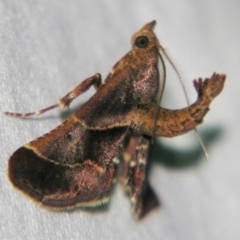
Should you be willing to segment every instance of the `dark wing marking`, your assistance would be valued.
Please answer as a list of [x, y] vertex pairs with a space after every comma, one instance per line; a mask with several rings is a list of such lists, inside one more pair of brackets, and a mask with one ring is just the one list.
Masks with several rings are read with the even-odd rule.
[[[118, 161], [114, 161], [119, 154], [119, 149], [125, 136], [126, 128], [119, 128], [102, 131], [90, 131], [84, 128], [80, 123], [76, 123], [71, 134], [71, 129], [67, 132], [61, 130], [61, 128], [72, 127], [68, 124], [64, 124], [51, 132], [51, 134], [55, 131], [64, 133], [65, 135], [60, 134], [56, 139], [49, 140], [49, 134], [46, 135], [18, 149], [11, 157], [9, 161], [9, 177], [11, 181], [15, 186], [35, 200], [46, 206], [59, 209], [64, 208], [70, 208], [77, 205], [84, 206], [93, 206], [108, 201], [113, 179], [115, 178]], [[36, 148], [45, 142], [49, 149], [43, 148]]]

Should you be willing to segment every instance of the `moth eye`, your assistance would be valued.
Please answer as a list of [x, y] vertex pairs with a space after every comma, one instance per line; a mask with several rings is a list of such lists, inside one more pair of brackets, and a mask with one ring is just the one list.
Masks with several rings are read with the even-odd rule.
[[140, 48], [144, 48], [148, 46], [149, 40], [146, 36], [140, 36], [138, 37], [137, 37], [135, 41], [135, 45]]

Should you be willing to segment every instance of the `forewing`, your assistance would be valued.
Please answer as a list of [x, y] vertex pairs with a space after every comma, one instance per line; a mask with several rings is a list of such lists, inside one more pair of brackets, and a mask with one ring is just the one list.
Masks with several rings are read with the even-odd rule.
[[69, 120], [58, 127], [49, 133], [18, 149], [11, 157], [9, 161], [9, 177], [11, 181], [16, 187], [35, 200], [46, 206], [59, 209], [73, 207], [77, 205], [84, 206], [93, 206], [106, 202], [109, 198], [112, 182], [115, 176], [118, 162], [113, 160], [119, 155], [119, 148], [125, 136], [126, 128], [120, 128], [102, 131], [90, 131], [86, 129], [79, 123], [74, 123]]

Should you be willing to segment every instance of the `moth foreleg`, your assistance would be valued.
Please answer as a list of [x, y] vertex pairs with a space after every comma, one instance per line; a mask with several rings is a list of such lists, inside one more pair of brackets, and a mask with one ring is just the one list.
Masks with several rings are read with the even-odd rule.
[[82, 82], [76, 87], [62, 98], [59, 101], [59, 106], [63, 108], [69, 107], [70, 103], [76, 98], [80, 95], [88, 90], [92, 85], [94, 86], [96, 90], [98, 90], [102, 84], [101, 75], [98, 73], [93, 76], [88, 78]]
[[[171, 110], [158, 107], [159, 111], [154, 134], [155, 136], [172, 137], [180, 135], [194, 129], [198, 125], [203, 122], [203, 119], [209, 109], [209, 106], [216, 96], [222, 91], [226, 77], [226, 75], [222, 74], [218, 74], [214, 73], [211, 78], [206, 78], [205, 80], [199, 79], [194, 81], [194, 86], [198, 94], [198, 97], [196, 102], [188, 107], [178, 110]], [[153, 134], [153, 127], [155, 123], [156, 105], [152, 105], [150, 106], [146, 105], [142, 105], [127, 116], [129, 120], [132, 115], [134, 129], [142, 133], [152, 136]]]
[[59, 101], [59, 103], [53, 105], [48, 107], [34, 112], [24, 113], [18, 113], [8, 112], [4, 112], [4, 114], [11, 116], [18, 117], [22, 117], [22, 118], [31, 116], [35, 116], [40, 115], [46, 112], [56, 108], [58, 107], [65, 108], [69, 107], [70, 103], [76, 98], [80, 95], [88, 90], [92, 85], [94, 86], [96, 90], [98, 90], [102, 84], [101, 75], [98, 73], [93, 76], [86, 79], [82, 82], [76, 87], [62, 98]]

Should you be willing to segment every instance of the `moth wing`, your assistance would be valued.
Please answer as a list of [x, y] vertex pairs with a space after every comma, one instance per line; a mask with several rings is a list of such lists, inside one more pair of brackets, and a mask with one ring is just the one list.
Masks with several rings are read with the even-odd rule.
[[18, 149], [11, 157], [9, 161], [9, 177], [11, 182], [20, 190], [38, 202], [45, 206], [58, 209], [70, 208], [76, 206], [94, 206], [108, 201], [113, 180], [116, 174], [117, 162], [113, 160], [119, 155], [119, 147], [124, 139], [126, 128], [121, 128], [102, 131], [90, 131], [86, 129], [78, 122], [72, 123], [70, 119], [49, 133], [33, 141]]

